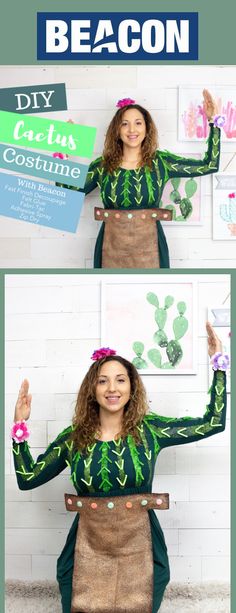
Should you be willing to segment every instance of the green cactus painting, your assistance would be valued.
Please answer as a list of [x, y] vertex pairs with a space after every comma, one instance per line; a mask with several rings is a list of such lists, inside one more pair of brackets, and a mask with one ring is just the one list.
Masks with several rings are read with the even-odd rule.
[[139, 369], [147, 368], [148, 366], [147, 362], [142, 358], [142, 356], [144, 349], [144, 344], [140, 342], [134, 342], [132, 347], [134, 352], [135, 352], [136, 356], [133, 360], [133, 363], [136, 368]]
[[[186, 303], [180, 300], [175, 306], [175, 300], [173, 296], [167, 295], [164, 300], [164, 304], [161, 306], [157, 295], [150, 291], [146, 296], [147, 302], [154, 307], [154, 320], [155, 330], [153, 336], [153, 340], [158, 347], [147, 349], [147, 359], [158, 369], [174, 369], [180, 362], [183, 356], [183, 349], [180, 341], [184, 336], [188, 329], [188, 321], [185, 316], [186, 308]], [[135, 341], [132, 346], [133, 350], [136, 355], [133, 359], [133, 363], [137, 369], [148, 368], [148, 361], [143, 357], [145, 347], [143, 343], [139, 341]], [[169, 337], [165, 329], [168, 321], [172, 324], [173, 339]]]
[[213, 240], [236, 240], [236, 173], [234, 172], [228, 174], [228, 172], [223, 172], [221, 173], [217, 173], [213, 178]]
[[[167, 183], [163, 195], [160, 206], [168, 209], [172, 211], [173, 221], [181, 222], [194, 221], [192, 222], [200, 221], [200, 198], [199, 179], [197, 180], [193, 178], [185, 179], [176, 177]], [[171, 186], [171, 192], [170, 189], [170, 184]]]
[[223, 220], [228, 223], [235, 224], [236, 222], [236, 195], [234, 192], [228, 194], [228, 203], [226, 204], [221, 204], [220, 207], [220, 215]]

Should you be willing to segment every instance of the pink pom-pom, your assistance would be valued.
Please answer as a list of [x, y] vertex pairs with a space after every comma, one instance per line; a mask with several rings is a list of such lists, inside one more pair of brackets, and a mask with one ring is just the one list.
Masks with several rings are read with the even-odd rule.
[[53, 157], [55, 158], [59, 157], [57, 158], [64, 159], [65, 157], [65, 155], [64, 154], [59, 152], [55, 152], [54, 154], [53, 152]]
[[116, 355], [116, 351], [108, 347], [106, 348], [105, 347], [95, 350], [94, 351], [91, 357], [92, 360], [96, 361], [105, 357], [110, 356]]
[[25, 420], [23, 420], [14, 423], [11, 430], [11, 436], [14, 440], [16, 443], [20, 443], [28, 439], [30, 434], [26, 423]]
[[126, 98], [118, 100], [117, 105], [116, 103], [116, 107], [120, 108], [124, 108], [122, 107], [126, 106], [130, 105], [135, 104], [135, 100], [134, 100], [130, 98]]

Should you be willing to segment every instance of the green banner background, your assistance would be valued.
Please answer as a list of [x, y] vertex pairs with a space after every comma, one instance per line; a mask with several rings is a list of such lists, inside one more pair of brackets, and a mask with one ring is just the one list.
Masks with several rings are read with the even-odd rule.
[[[5, 111], [0, 111], [0, 142], [12, 144], [29, 148], [59, 152], [70, 154], [76, 156], [80, 156], [88, 158], [92, 157], [94, 143], [96, 134], [96, 128], [50, 119], [39, 118], [34, 116], [22, 115]], [[52, 123], [55, 127], [55, 136], [58, 134], [65, 136], [73, 135], [76, 145], [76, 149], [71, 149], [56, 143], [52, 144], [48, 144], [46, 139], [42, 141], [30, 140], [23, 136], [19, 139], [14, 138], [14, 131], [15, 127], [18, 122], [24, 122], [24, 126], [20, 127], [19, 136], [26, 131], [33, 130], [34, 134], [43, 133], [47, 136], [47, 131]]]

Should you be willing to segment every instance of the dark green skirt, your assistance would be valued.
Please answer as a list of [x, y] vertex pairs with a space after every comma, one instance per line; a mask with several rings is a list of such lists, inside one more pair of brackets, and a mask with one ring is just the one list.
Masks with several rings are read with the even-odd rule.
[[[163, 533], [155, 513], [153, 510], [148, 510], [151, 527], [153, 553], [154, 573], [153, 602], [153, 613], [157, 613], [161, 605], [165, 589], [169, 581], [169, 567], [167, 550]], [[74, 549], [77, 531], [79, 516], [77, 515], [69, 532], [66, 543], [60, 556], [57, 563], [57, 578], [61, 595], [62, 613], [71, 613], [72, 582], [73, 570]]]

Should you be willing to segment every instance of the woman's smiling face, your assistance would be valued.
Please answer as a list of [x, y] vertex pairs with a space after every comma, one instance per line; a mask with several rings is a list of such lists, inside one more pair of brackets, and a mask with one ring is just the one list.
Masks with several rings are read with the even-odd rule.
[[123, 143], [123, 145], [133, 148], [140, 147], [146, 135], [146, 125], [145, 120], [142, 114], [138, 109], [134, 108], [135, 109], [129, 109], [124, 112], [122, 117], [119, 136]]
[[130, 398], [131, 388], [130, 380], [126, 368], [119, 362], [114, 359], [103, 364], [99, 372], [95, 390], [96, 399], [101, 409], [110, 413], [115, 413], [120, 412], [123, 414], [124, 407], [128, 402]]

